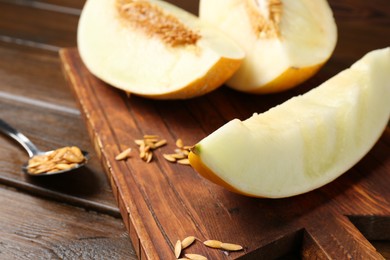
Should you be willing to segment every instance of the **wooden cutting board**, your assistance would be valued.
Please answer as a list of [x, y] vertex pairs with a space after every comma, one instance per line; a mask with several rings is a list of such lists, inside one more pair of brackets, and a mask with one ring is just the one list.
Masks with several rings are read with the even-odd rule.
[[[256, 199], [235, 194], [211, 183], [196, 173], [190, 166], [171, 163], [163, 158], [163, 153], [172, 153], [175, 148], [175, 142], [179, 137], [188, 145], [194, 144], [228, 121], [234, 118], [246, 119], [254, 112], [263, 112], [296, 94], [303, 93], [329, 76], [326, 69], [316, 77], [295, 90], [283, 94], [264, 96], [243, 95], [225, 87], [203, 97], [185, 101], [155, 101], [133, 96], [128, 97], [125, 93], [109, 86], [92, 75], [83, 64], [76, 49], [64, 49], [60, 52], [65, 74], [80, 105], [93, 144], [110, 181], [126, 227], [140, 259], [175, 259], [173, 249], [177, 240], [190, 236], [196, 236], [199, 240], [183, 252], [200, 254], [212, 259], [271, 259], [280, 257], [297, 258], [362, 259], [382, 259], [369, 240], [390, 240], [390, 128], [388, 127], [374, 148], [353, 168], [335, 181], [317, 190], [302, 195], [284, 199]], [[153, 159], [149, 164], [139, 158], [135, 141], [145, 134], [157, 135], [169, 141], [167, 145], [155, 151]], [[199, 241], [213, 239], [243, 245], [245, 249], [236, 253], [207, 248]], [[116, 161], [114, 157], [127, 147], [133, 147], [132, 157], [125, 161]]]

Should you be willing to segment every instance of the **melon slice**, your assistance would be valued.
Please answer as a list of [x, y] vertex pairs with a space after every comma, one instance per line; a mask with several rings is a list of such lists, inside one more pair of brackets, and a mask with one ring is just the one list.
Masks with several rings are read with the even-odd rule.
[[341, 72], [316, 88], [303, 95], [295, 97], [261, 114], [255, 114], [243, 122], [235, 118], [196, 144], [189, 156], [190, 163], [200, 174], [212, 181], [233, 191], [250, 196], [276, 198], [287, 197], [308, 192], [329, 183], [351, 168], [371, 149], [383, 132], [389, 120], [390, 114], [390, 48], [371, 51], [349, 68]]
[[235, 42], [231, 40], [218, 30], [201, 21], [195, 16], [177, 7], [165, 2], [156, 0], [116, 0], [112, 1], [102, 0], [87, 0], [79, 21], [77, 38], [80, 55], [83, 61], [92, 74], [113, 86], [131, 93], [155, 99], [183, 99], [202, 95], [211, 91], [222, 85], [240, 66], [244, 53]]
[[241, 46], [246, 53], [246, 57], [242, 65], [232, 78], [228, 80], [227, 85], [238, 90], [251, 93], [270, 93], [283, 91], [298, 85], [314, 75], [331, 56], [334, 50], [337, 40], [337, 29], [332, 11], [326, 0], [201, 0], [199, 14], [201, 19], [210, 22], [225, 32]]

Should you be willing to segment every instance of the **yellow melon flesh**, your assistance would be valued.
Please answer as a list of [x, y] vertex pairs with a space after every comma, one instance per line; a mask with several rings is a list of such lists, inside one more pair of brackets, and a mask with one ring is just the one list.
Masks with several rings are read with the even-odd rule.
[[245, 51], [246, 57], [240, 69], [228, 80], [227, 85], [237, 90], [252, 93], [271, 93], [283, 91], [298, 85], [314, 75], [330, 57], [335, 47], [337, 40], [337, 29], [332, 12], [326, 0], [296, 0], [292, 1], [286, 0], [201, 0], [199, 14], [201, 19], [210, 22], [222, 30], [238, 43]]
[[373, 147], [388, 123], [390, 115], [390, 48], [371, 51], [349, 68], [341, 72], [316, 88], [303, 95], [295, 97], [261, 114], [255, 114], [243, 122], [235, 118], [196, 144], [189, 156], [190, 163], [200, 174], [214, 182], [236, 192], [250, 196], [276, 198], [287, 197], [307, 192], [329, 183], [351, 168]]
[[235, 43], [218, 30], [206, 24], [193, 15], [179, 8], [165, 2], [156, 0], [116, 0], [112, 1], [100, 0], [87, 0], [79, 21], [77, 38], [80, 55], [87, 68], [96, 76], [113, 86], [134, 94], [157, 99], [183, 99], [202, 95], [211, 91], [222, 85], [239, 67], [244, 56], [244, 52]]

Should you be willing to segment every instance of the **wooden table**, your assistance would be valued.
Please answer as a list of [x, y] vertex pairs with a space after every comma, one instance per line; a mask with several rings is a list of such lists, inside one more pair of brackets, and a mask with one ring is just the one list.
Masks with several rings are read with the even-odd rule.
[[44, 150], [71, 145], [76, 145], [91, 152], [91, 159], [87, 167], [69, 175], [30, 178], [22, 173], [21, 166], [27, 159], [27, 153], [12, 140], [0, 135], [0, 259], [137, 259], [112, 194], [110, 186], [91, 145], [80, 112], [64, 78], [58, 54], [59, 48], [76, 46], [76, 32], [79, 15], [84, 1], [73, 0], [57, 1], [6, 1], [0, 1], [0, 117], [18, 129]]
[[[23, 174], [20, 167], [27, 159], [25, 151], [9, 138], [0, 136], [0, 237], [0, 259], [136, 259], [139, 248], [134, 249], [124, 224], [105, 172], [102, 168], [95, 152], [95, 148], [89, 137], [75, 97], [70, 90], [61, 71], [61, 63], [57, 52], [63, 47], [76, 47], [76, 32], [79, 15], [84, 1], [74, 0], [0, 0], [0, 117], [23, 132], [43, 150], [70, 145], [76, 145], [91, 152], [91, 159], [87, 167], [69, 175], [32, 178]], [[390, 2], [386, 0], [363, 1], [349, 0], [342, 1], [332, 0], [331, 4], [339, 27], [339, 41], [331, 65], [338, 69], [349, 66], [353, 60], [370, 50], [390, 45]], [[375, 242], [367, 238], [384, 257], [390, 259], [390, 243], [387, 239]], [[193, 12], [197, 12], [197, 1], [175, 1], [183, 7]], [[320, 82], [336, 70], [329, 66], [324, 68], [324, 73], [311, 82]], [[304, 258], [300, 254], [289, 257]], [[382, 222], [388, 225], [390, 221], [386, 219]], [[360, 223], [364, 229], [365, 223]]]

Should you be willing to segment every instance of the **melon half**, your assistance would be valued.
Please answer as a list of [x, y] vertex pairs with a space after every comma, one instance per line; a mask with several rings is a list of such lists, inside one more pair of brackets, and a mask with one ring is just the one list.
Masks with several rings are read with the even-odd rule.
[[332, 11], [326, 0], [201, 0], [199, 14], [200, 18], [213, 24], [222, 30], [238, 43], [246, 53], [246, 57], [242, 65], [232, 78], [228, 80], [227, 85], [237, 90], [252, 93], [270, 93], [283, 91], [298, 85], [314, 75], [332, 55], [337, 41], [337, 28]]
[[307, 192], [329, 183], [351, 168], [369, 151], [378, 140], [388, 123], [390, 114], [390, 47], [368, 53], [348, 69], [341, 72], [321, 85], [303, 95], [295, 97], [261, 114], [255, 114], [243, 122], [235, 118], [196, 144], [189, 156], [190, 163], [200, 174], [212, 181], [233, 191], [250, 196], [276, 198], [287, 197]]
[[211, 91], [222, 85], [240, 66], [244, 53], [235, 42], [231, 40], [218, 30], [203, 22], [197, 17], [177, 7], [163, 1], [153, 0], [87, 0], [80, 17], [77, 35], [78, 47], [81, 58], [91, 73], [113, 86], [131, 93], [150, 98], [161, 99], [183, 99], [202, 95]]

